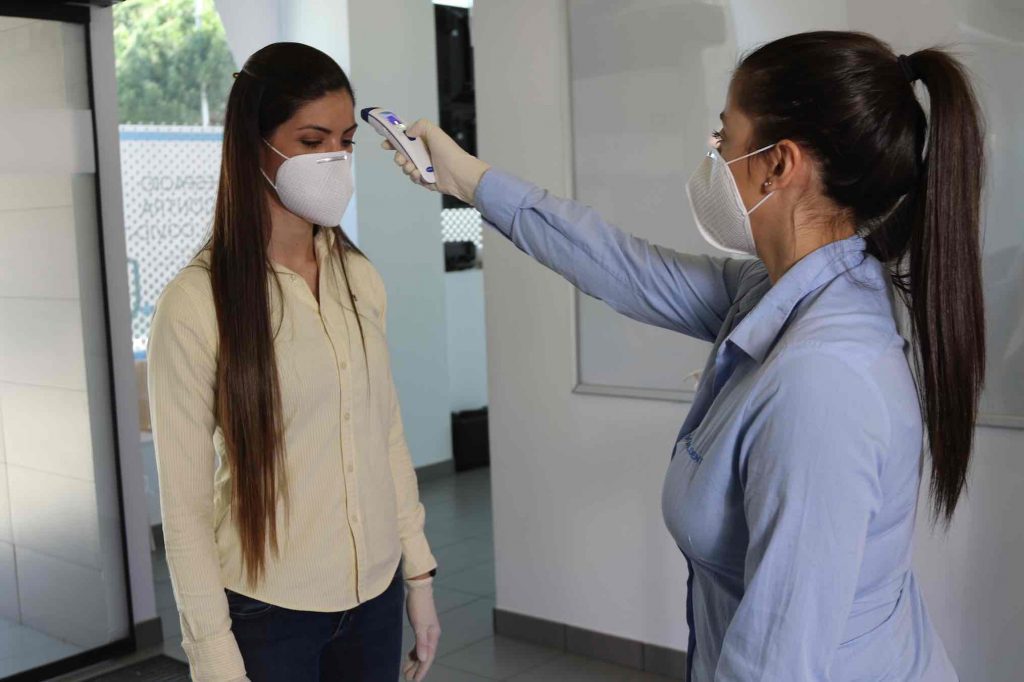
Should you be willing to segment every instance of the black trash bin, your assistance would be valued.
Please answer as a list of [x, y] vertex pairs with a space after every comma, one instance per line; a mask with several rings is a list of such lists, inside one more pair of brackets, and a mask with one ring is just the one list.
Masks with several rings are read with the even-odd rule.
[[475, 410], [468, 410], [452, 414], [453, 457], [456, 472], [461, 472], [489, 465], [488, 411], [485, 407]]

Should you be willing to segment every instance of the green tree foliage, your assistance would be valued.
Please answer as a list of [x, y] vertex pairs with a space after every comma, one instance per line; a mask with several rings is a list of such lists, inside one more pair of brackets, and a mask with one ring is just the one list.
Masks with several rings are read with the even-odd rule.
[[114, 7], [115, 28], [114, 33], [120, 122], [138, 123], [202, 124], [202, 92], [205, 84], [211, 125], [221, 124], [235, 65], [226, 41], [223, 27], [212, 0], [202, 0], [198, 24], [196, 19], [195, 0], [129, 0]]

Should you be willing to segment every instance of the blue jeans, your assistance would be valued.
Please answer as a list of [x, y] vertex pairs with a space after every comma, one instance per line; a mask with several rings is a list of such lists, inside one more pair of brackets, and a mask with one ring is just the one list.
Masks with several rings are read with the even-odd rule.
[[402, 619], [404, 599], [404, 586], [399, 572], [387, 590], [380, 596], [348, 611], [327, 613], [290, 610], [227, 591], [233, 633], [240, 649], [249, 679], [254, 682], [395, 682], [399, 678], [402, 655]]

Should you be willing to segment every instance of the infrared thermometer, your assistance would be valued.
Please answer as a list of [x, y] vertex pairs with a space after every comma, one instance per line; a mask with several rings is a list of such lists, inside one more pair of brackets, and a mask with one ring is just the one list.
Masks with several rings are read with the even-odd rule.
[[430, 157], [426, 147], [421, 139], [409, 137], [406, 133], [406, 126], [396, 114], [380, 107], [370, 107], [362, 110], [361, 115], [364, 121], [370, 124], [373, 129], [388, 140], [393, 147], [414, 163], [425, 183], [436, 183], [436, 178]]

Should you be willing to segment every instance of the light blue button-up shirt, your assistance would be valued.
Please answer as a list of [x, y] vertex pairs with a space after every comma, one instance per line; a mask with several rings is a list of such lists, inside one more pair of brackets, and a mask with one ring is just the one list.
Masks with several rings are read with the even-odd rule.
[[484, 218], [522, 250], [627, 317], [714, 343], [697, 394], [680, 432], [663, 488], [663, 518], [690, 566], [687, 612], [692, 682], [869, 682], [951, 682], [958, 678], [932, 626], [911, 569], [911, 546], [921, 468], [922, 424], [918, 398], [888, 293], [885, 267], [865, 252], [864, 239], [854, 237], [827, 245], [796, 262], [773, 287], [762, 261], [682, 254], [629, 235], [603, 221], [592, 209], [550, 193], [494, 168], [483, 175], [475, 201]]

